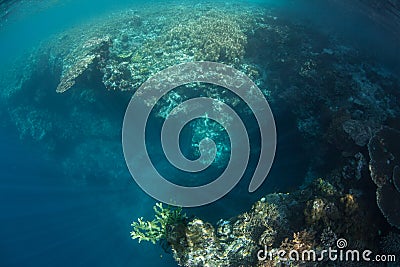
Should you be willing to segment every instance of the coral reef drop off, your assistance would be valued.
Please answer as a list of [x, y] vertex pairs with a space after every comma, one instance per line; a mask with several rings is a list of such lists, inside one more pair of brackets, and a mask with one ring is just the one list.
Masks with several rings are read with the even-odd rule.
[[[0, 163], [0, 266], [315, 266], [303, 261], [272, 259], [260, 262], [256, 253], [263, 248], [305, 251], [312, 249], [318, 252], [337, 245], [338, 238], [346, 239], [349, 248], [396, 256], [395, 267], [400, 259], [400, 69], [400, 1], [355, 0], [351, 1], [119, 1], [71, 1], [0, 1], [0, 147], [2, 152]], [[193, 120], [184, 127], [179, 140], [183, 155], [192, 160], [200, 157], [199, 142], [205, 138], [213, 139], [216, 145], [216, 157], [210, 167], [202, 173], [189, 176], [170, 165], [162, 150], [159, 133], [163, 122], [175, 107], [191, 97], [210, 97], [232, 106], [244, 122], [252, 141], [248, 166], [242, 179], [234, 189], [220, 200], [202, 207], [183, 209], [159, 204], [139, 188], [130, 175], [125, 162], [121, 142], [121, 130], [125, 111], [132, 96], [144, 81], [160, 71], [174, 65], [194, 61], [210, 61], [226, 64], [244, 73], [258, 86], [270, 105], [275, 118], [278, 138], [274, 164], [264, 184], [254, 194], [246, 191], [259, 157], [260, 132], [251, 109], [236, 95], [218, 86], [206, 84], [186, 84], [167, 94], [154, 105], [147, 133], [149, 154], [158, 171], [170, 177], [170, 181], [187, 186], [198, 186], [209, 182], [222, 173], [228, 162], [231, 146], [227, 132], [215, 121], [205, 118]], [[343, 266], [341, 262], [323, 261], [318, 266]], [[362, 262], [351, 262], [352, 266], [389, 266]]]

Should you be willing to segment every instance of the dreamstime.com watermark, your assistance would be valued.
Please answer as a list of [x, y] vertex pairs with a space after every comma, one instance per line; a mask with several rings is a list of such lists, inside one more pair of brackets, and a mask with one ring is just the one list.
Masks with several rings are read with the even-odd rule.
[[157, 170], [148, 154], [146, 146], [146, 126], [151, 112], [160, 99], [174, 89], [183, 85], [196, 82], [217, 85], [230, 91], [240, 98], [251, 110], [256, 119], [261, 137], [259, 147], [260, 151], [258, 163], [249, 186], [249, 193], [258, 189], [266, 178], [272, 165], [276, 148], [276, 129], [273, 115], [265, 96], [252, 80], [243, 73], [229, 66], [213, 62], [189, 62], [170, 67], [154, 75], [141, 85], [132, 97], [125, 114], [122, 132], [122, 142], [125, 161], [132, 176], [136, 182], [147, 194], [164, 203], [184, 207], [194, 207], [208, 204], [217, 200], [231, 191], [241, 179], [247, 167], [250, 153], [250, 142], [247, 130], [241, 118], [234, 109], [223, 100], [209, 97], [196, 97], [187, 100], [174, 107], [163, 122], [161, 133], [161, 142], [164, 153], [170, 164], [180, 170], [189, 173], [196, 173], [206, 169], [211, 165], [214, 159], [207, 157], [216, 146], [213, 140], [205, 138], [199, 142], [200, 159], [192, 160], [188, 159], [181, 153], [179, 142], [179, 136], [183, 128], [191, 121], [198, 118], [209, 118], [219, 123], [226, 131], [230, 139], [231, 146], [230, 159], [224, 171], [218, 178], [207, 184], [195, 187], [188, 187], [175, 184], [162, 176]]
[[317, 251], [312, 249], [299, 251], [297, 250], [289, 250], [291, 251], [275, 249], [269, 250], [266, 246], [257, 252], [257, 259], [261, 261], [294, 262], [292, 261], [301, 262], [323, 262], [328, 261], [355, 262], [396, 262], [396, 255], [390, 254], [374, 254], [371, 250], [365, 249], [366, 250], [346, 249], [347, 245], [347, 239], [341, 238], [336, 241], [336, 248], [330, 248]]

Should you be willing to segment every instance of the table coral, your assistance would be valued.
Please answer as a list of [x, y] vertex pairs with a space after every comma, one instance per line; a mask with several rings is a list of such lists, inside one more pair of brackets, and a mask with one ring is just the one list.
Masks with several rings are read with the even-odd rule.
[[63, 70], [60, 82], [56, 90], [58, 93], [62, 93], [66, 91], [72, 87], [75, 83], [78, 77], [92, 65], [97, 61], [99, 62], [105, 58], [107, 54], [108, 49], [111, 43], [109, 36], [105, 36], [100, 38], [93, 38], [88, 40], [81, 46], [77, 48], [68, 55], [63, 64]]
[[369, 142], [368, 147], [371, 160], [369, 166], [372, 179], [377, 186], [377, 202], [380, 209], [390, 224], [400, 229], [400, 191], [398, 190], [399, 180], [400, 152], [400, 145], [398, 141], [400, 138], [400, 132], [392, 128], [384, 127], [374, 135]]

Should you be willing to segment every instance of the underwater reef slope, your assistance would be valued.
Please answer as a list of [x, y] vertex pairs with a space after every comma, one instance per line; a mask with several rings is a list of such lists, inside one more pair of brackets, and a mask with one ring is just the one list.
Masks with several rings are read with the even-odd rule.
[[[382, 246], [377, 241], [376, 233], [379, 227], [374, 223], [373, 213], [363, 200], [363, 196], [356, 193], [347, 193], [322, 179], [318, 179], [300, 189], [290, 193], [276, 193], [270, 194], [257, 201], [250, 210], [230, 219], [218, 221], [215, 226], [198, 218], [193, 218], [185, 222], [175, 221], [170, 224], [169, 232], [165, 237], [172, 249], [174, 257], [181, 266], [334, 266], [328, 257], [324, 257], [324, 250], [337, 249], [336, 242], [345, 236], [350, 248], [362, 251], [366, 249], [383, 253], [399, 253]], [[282, 250], [288, 253], [294, 249], [300, 254], [296, 257], [283, 259], [278, 257], [277, 253]], [[315, 251], [314, 256], [310, 255], [303, 260], [300, 256], [304, 251]], [[391, 242], [392, 247], [400, 244]], [[361, 223], [367, 221], [371, 224]], [[363, 262], [363, 266], [369, 266]]]
[[[172, 250], [177, 263], [183, 266], [275, 266], [279, 264], [291, 266], [308, 266], [298, 261], [257, 261], [257, 252], [266, 246], [274, 250], [295, 248], [301, 251], [314, 249], [318, 252], [335, 245], [336, 239], [345, 238], [353, 249], [370, 249], [377, 253], [399, 255], [400, 239], [399, 230], [400, 154], [399, 150], [400, 112], [400, 77], [367, 54], [341, 40], [340, 36], [324, 32], [262, 6], [239, 3], [187, 4], [149, 5], [109, 15], [51, 37], [30, 53], [19, 59], [1, 78], [1, 115], [7, 119], [2, 122], [12, 125], [24, 142], [33, 142], [40, 145], [44, 155], [50, 159], [58, 159], [59, 167], [77, 183], [86, 184], [102, 182], [111, 186], [117, 178], [129, 177], [122, 154], [120, 133], [124, 112], [132, 95], [143, 82], [159, 71], [176, 64], [193, 61], [215, 61], [232, 66], [249, 76], [260, 88], [274, 111], [289, 113], [302, 137], [310, 160], [306, 177], [281, 177], [285, 179], [305, 180], [302, 187], [292, 192], [269, 194], [254, 204], [250, 210], [233, 218], [223, 219], [214, 226], [198, 217], [167, 221], [162, 228], [169, 232], [160, 236]], [[194, 90], [204, 90], [205, 87], [184, 86], [157, 103], [156, 118], [165, 118], [172, 109], [191, 96]], [[218, 88], [210, 87], [206, 95], [231, 103], [237, 101]], [[200, 128], [202, 124], [193, 124], [192, 133], [211, 132]], [[213, 132], [221, 132], [217, 125], [212, 125]], [[320, 262], [318, 266], [330, 266], [328, 262]], [[193, 141], [202, 139], [194, 134]]]

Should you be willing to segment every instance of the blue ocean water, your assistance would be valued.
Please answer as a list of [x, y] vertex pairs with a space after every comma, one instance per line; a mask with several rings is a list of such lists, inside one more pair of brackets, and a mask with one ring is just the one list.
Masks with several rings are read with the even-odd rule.
[[[146, 194], [136, 185], [125, 168], [125, 174], [115, 179], [112, 186], [102, 181], [101, 175], [94, 175], [89, 183], [77, 183], [78, 177], [72, 177], [62, 172], [60, 166], [63, 160], [62, 153], [52, 158], [45, 158], [40, 142], [32, 142], [20, 139], [19, 134], [9, 120], [7, 113], [1, 109], [0, 114], [2, 121], [0, 131], [0, 174], [0, 266], [177, 266], [171, 255], [163, 250], [161, 246], [144, 243], [139, 244], [130, 238], [130, 222], [139, 217], [151, 217], [155, 201]], [[0, 31], [0, 56], [4, 67], [49, 36], [99, 16], [103, 16], [128, 7], [140, 7], [141, 3], [137, 1], [107, 1], [68, 1], [61, 3], [56, 2], [46, 5], [32, 1], [21, 2], [3, 21]], [[203, 207], [191, 209], [186, 212], [214, 222], [221, 218], [228, 218], [248, 209], [255, 200], [270, 192], [291, 190], [301, 185], [308, 171], [307, 166], [313, 157], [302, 143], [303, 139], [290, 112], [281, 108], [273, 107], [278, 133], [278, 144], [275, 163], [267, 180], [254, 195], [247, 192], [250, 175], [246, 176], [233, 191], [218, 202]], [[361, 12], [356, 15], [341, 12], [349, 9], [345, 4], [336, 6], [330, 2], [324, 5], [315, 1], [304, 3], [300, 1], [260, 1], [256, 3], [274, 7], [295, 21], [306, 21], [323, 31], [335, 29], [353, 45], [359, 47], [360, 51], [375, 57], [399, 72], [399, 54], [394, 52], [397, 47], [395, 37], [389, 39], [386, 31], [372, 22]], [[95, 138], [91, 141], [101, 143], [105, 140]], [[46, 87], [46, 81], [39, 86]], [[116, 129], [118, 138], [120, 129]], [[122, 159], [122, 147], [119, 152]], [[155, 0], [151, 4], [158, 5]], [[350, 23], [354, 28], [347, 27]]]

